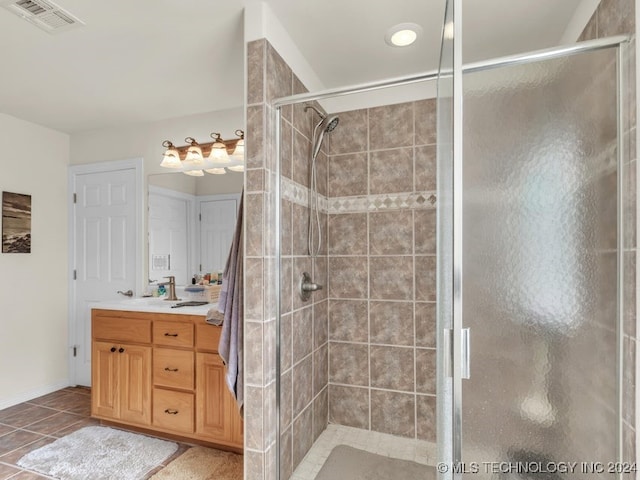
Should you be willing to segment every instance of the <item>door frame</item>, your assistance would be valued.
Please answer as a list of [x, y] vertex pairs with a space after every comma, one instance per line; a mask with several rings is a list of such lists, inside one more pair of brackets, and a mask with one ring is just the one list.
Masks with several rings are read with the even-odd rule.
[[[194, 218], [196, 225], [193, 246], [194, 244], [194, 270], [202, 274], [203, 273], [200, 268], [202, 252], [202, 243], [201, 239], [202, 231], [202, 224], [199, 216], [201, 213], [201, 204], [207, 202], [215, 201], [232, 200], [236, 200], [236, 221], [239, 213], [238, 210], [242, 193], [233, 193], [229, 194], [216, 194], [196, 196], [194, 216]], [[196, 264], [195, 258], [200, 259], [199, 264]]]
[[136, 248], [134, 253], [135, 257], [135, 287], [137, 292], [143, 291], [143, 280], [144, 234], [144, 161], [142, 157], [128, 159], [69, 166], [67, 186], [68, 192], [67, 202], [68, 208], [68, 277], [69, 281], [68, 290], [68, 353], [69, 381], [70, 385], [77, 385], [77, 371], [73, 351], [77, 341], [76, 297], [76, 284], [74, 278], [74, 271], [76, 267], [76, 242], [75, 235], [76, 225], [74, 196], [77, 176], [85, 174], [102, 173], [123, 170], [134, 170], [136, 191], [135, 206], [135, 236]]

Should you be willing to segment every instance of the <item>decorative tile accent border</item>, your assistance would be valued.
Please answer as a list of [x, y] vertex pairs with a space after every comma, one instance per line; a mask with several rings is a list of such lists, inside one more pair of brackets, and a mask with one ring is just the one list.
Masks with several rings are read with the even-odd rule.
[[[350, 196], [328, 198], [323, 195], [319, 195], [319, 209], [321, 213], [337, 214], [342, 213], [360, 213], [401, 209], [426, 209], [435, 208], [436, 202], [436, 195], [434, 191], [425, 191], [408, 193]], [[309, 188], [302, 185], [286, 177], [282, 177], [281, 188], [282, 198], [291, 202], [305, 207], [309, 205]]]
[[419, 192], [392, 194], [386, 194], [359, 196], [352, 196], [329, 198], [328, 214], [351, 213], [359, 213], [401, 209], [424, 209], [435, 208], [436, 200], [435, 192], [426, 191], [424, 192]]

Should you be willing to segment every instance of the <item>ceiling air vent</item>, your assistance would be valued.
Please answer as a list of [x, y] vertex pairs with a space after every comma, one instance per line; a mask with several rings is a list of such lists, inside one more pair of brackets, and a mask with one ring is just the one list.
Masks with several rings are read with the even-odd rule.
[[49, 0], [0, 0], [0, 6], [28, 21], [43, 30], [51, 34], [57, 34], [85, 24], [79, 19]]

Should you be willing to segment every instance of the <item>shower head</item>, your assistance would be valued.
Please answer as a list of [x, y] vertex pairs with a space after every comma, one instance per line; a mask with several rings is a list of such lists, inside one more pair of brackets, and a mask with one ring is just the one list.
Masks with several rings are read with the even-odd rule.
[[325, 126], [324, 129], [327, 133], [332, 132], [337, 126], [339, 122], [339, 117], [335, 115], [331, 116], [328, 116], [324, 117], [322, 121]]
[[[325, 133], [329, 133], [336, 129], [339, 122], [339, 117], [336, 115], [325, 115], [312, 105], [306, 104], [304, 108], [305, 112], [310, 109], [317, 113], [321, 119], [314, 129], [314, 141], [312, 158], [315, 159], [318, 154], [321, 147], [322, 141]], [[318, 129], [320, 130], [318, 136], [316, 137], [315, 133]]]

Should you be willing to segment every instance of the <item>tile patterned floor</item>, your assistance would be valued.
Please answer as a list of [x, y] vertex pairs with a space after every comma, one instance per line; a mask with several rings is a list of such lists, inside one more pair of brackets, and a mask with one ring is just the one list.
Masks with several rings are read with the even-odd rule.
[[[90, 389], [82, 387], [69, 387], [58, 391], [0, 411], [0, 480], [25, 480], [46, 479], [51, 478], [33, 472], [22, 469], [15, 464], [20, 458], [31, 451], [50, 443], [61, 437], [86, 426], [100, 424], [95, 420], [90, 418]], [[188, 449], [191, 445], [179, 443], [177, 452], [146, 477], [150, 477]]]
[[313, 480], [321, 468], [334, 447], [341, 444], [350, 446], [373, 453], [430, 465], [436, 465], [436, 443], [400, 437], [387, 434], [338, 425], [330, 424], [327, 428], [319, 437], [292, 475], [291, 480]]

